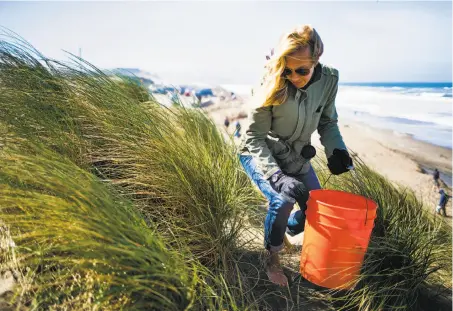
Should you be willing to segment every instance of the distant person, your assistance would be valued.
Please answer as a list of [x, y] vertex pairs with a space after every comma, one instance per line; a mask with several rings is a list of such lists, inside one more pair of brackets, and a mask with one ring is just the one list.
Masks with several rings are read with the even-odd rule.
[[237, 98], [235, 93], [233, 92], [231, 92], [231, 99], [234, 100]]
[[[332, 174], [337, 175], [350, 171], [353, 163], [339, 130], [335, 101], [338, 88], [339, 74], [337, 69], [321, 64], [319, 60], [323, 53], [323, 43], [317, 31], [309, 25], [302, 25], [285, 34], [282, 38], [274, 56], [268, 58], [260, 89], [255, 89], [254, 108], [240, 147], [240, 161], [246, 173], [268, 200], [268, 212], [264, 224], [264, 244], [267, 251], [265, 270], [271, 282], [285, 287], [288, 283], [279, 261], [279, 253], [283, 247], [285, 232], [294, 235], [304, 232], [306, 203], [310, 190], [322, 188], [310, 162], [317, 150], [310, 144], [312, 133], [317, 130], [328, 161], [327, 166]], [[296, 201], [301, 209], [291, 213]]]
[[238, 138], [242, 137], [241, 136], [241, 125], [239, 121], [237, 121], [235, 127], [235, 132], [234, 136]]
[[167, 93], [170, 100], [173, 104], [179, 104], [179, 102], [180, 102], [176, 91], [174, 92], [169, 91], [168, 93]]
[[437, 168], [435, 168], [433, 172], [433, 180], [436, 187], [439, 188], [440, 186], [439, 180], [440, 178], [440, 174]]
[[445, 218], [447, 216], [446, 213], [446, 206], [448, 202], [448, 201], [451, 197], [443, 190], [445, 189], [440, 189], [439, 192], [440, 195], [439, 202], [436, 208], [436, 213], [440, 215], [442, 210], [442, 214]]
[[226, 116], [224, 120], [224, 125], [227, 130], [230, 124], [230, 121], [228, 117]]

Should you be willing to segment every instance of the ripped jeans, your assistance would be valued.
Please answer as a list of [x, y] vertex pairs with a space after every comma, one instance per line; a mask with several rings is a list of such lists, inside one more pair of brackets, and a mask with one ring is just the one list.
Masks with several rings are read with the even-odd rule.
[[[294, 204], [287, 201], [277, 192], [272, 188], [268, 180], [264, 178], [263, 173], [258, 169], [256, 161], [250, 156], [239, 155], [240, 161], [248, 176], [257, 186], [267, 199], [269, 204], [268, 211], [265, 219], [264, 228], [264, 242], [265, 248], [271, 251], [278, 251], [282, 249], [284, 236], [286, 231], [291, 234], [295, 235], [304, 231], [305, 221], [306, 202], [301, 202], [296, 199], [301, 209], [291, 213]], [[304, 184], [308, 191], [321, 188], [319, 181], [311, 165], [308, 172], [297, 176], [293, 176]]]

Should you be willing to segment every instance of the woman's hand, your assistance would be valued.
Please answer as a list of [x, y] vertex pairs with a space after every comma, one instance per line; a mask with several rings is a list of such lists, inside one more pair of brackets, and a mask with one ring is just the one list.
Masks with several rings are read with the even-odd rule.
[[328, 158], [328, 163], [327, 165], [329, 169], [332, 174], [337, 175], [341, 174], [350, 170], [351, 169], [349, 168], [353, 166], [353, 162], [352, 159], [347, 151], [343, 149], [335, 149], [333, 150], [333, 154], [332, 156]]
[[270, 184], [274, 190], [281, 194], [285, 197], [290, 198], [292, 203], [295, 203], [296, 199], [298, 202], [299, 200], [306, 201], [308, 198], [308, 192], [305, 187], [303, 183], [293, 177], [286, 175], [282, 172], [278, 171], [269, 178]]

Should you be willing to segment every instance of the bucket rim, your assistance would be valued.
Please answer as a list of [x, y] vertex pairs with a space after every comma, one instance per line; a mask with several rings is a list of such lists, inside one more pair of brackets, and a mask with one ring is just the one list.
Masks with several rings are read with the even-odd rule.
[[[339, 190], [327, 189], [317, 189], [309, 191], [309, 200], [310, 198], [318, 202], [319, 202], [326, 206], [331, 207], [347, 210], [374, 210], [372, 209], [377, 210], [378, 208], [378, 203], [373, 200], [364, 196], [353, 193], [348, 192]], [[313, 198], [311, 195], [312, 192], [316, 193], [323, 192], [327, 192], [325, 191], [340, 193], [344, 193], [354, 197], [364, 199], [368, 202], [370, 202], [375, 205], [375, 208], [368, 208], [370, 207], [357, 209], [358, 208], [351, 208], [339, 206], [331, 204], [325, 202], [320, 199]]]

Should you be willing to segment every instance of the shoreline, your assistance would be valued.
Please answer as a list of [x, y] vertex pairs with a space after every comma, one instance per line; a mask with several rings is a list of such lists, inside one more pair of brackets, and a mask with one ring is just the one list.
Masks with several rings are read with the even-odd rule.
[[[344, 118], [343, 121], [344, 124], [356, 124], [356, 126], [361, 126], [370, 128], [378, 134], [376, 137], [380, 144], [392, 151], [406, 156], [418, 164], [419, 169], [426, 174], [431, 174], [436, 167], [441, 173], [440, 179], [450, 190], [452, 187], [452, 149], [432, 143], [418, 139], [409, 134], [396, 132], [392, 130], [373, 126], [365, 123], [359, 122], [355, 120]], [[341, 127], [341, 121], [339, 121]]]

